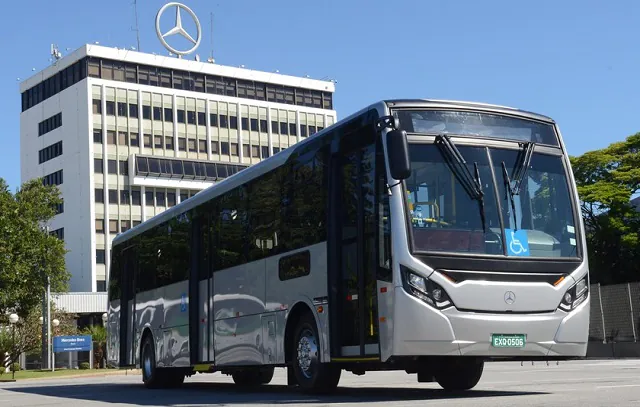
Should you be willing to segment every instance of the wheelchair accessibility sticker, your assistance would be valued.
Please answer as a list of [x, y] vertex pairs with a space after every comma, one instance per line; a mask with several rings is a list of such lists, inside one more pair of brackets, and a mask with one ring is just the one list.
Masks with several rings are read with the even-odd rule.
[[529, 252], [528, 239], [527, 235], [526, 230], [521, 230], [515, 231], [511, 229], [505, 229], [506, 239], [508, 251], [508, 255], [515, 256], [529, 256]]
[[186, 312], [187, 310], [187, 297], [186, 293], [183, 293], [181, 297], [181, 301], [180, 312]]

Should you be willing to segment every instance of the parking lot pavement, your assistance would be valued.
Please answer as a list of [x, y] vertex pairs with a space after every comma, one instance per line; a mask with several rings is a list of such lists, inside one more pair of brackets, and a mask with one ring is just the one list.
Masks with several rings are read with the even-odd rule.
[[140, 375], [116, 375], [100, 377], [39, 380], [0, 384], [0, 406], [110, 406], [127, 405], [150, 406], [194, 406], [217, 405], [252, 406], [285, 404], [289, 407], [302, 406], [349, 405], [366, 407], [391, 405], [398, 406], [447, 405], [480, 407], [513, 406], [627, 406], [640, 404], [640, 360], [619, 360], [615, 361], [584, 361], [553, 363], [498, 363], [487, 364], [483, 378], [473, 391], [462, 393], [445, 393], [436, 383], [417, 383], [415, 375], [408, 375], [402, 372], [372, 372], [360, 377], [344, 372], [337, 392], [329, 396], [310, 396], [286, 387], [285, 371], [278, 368], [271, 384], [257, 389], [248, 390], [235, 386], [230, 378], [219, 374], [194, 376], [186, 380], [183, 388], [168, 390], [148, 390], [142, 387]]

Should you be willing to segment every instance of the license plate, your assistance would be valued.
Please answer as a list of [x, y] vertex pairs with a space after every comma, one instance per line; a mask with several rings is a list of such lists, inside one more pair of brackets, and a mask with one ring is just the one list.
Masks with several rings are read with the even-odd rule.
[[499, 348], [521, 348], [525, 346], [526, 336], [522, 334], [492, 334], [492, 346]]

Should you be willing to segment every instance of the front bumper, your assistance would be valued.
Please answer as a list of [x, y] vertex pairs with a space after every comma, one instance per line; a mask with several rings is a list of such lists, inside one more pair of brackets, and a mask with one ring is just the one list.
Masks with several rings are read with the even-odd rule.
[[[393, 356], [452, 355], [466, 356], [536, 358], [545, 357], [585, 357], [587, 348], [589, 320], [589, 298], [570, 313], [559, 310], [550, 313], [530, 314], [509, 314], [462, 312], [452, 307], [443, 311], [439, 311], [410, 295], [401, 287], [395, 287]], [[491, 345], [491, 334], [526, 334], [526, 345], [522, 348], [496, 348]]]

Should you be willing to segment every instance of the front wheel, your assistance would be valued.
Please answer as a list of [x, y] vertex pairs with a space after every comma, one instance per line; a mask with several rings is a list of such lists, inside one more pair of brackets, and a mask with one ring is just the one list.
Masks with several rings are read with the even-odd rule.
[[295, 377], [298, 385], [305, 391], [319, 393], [326, 393], [331, 391], [337, 387], [341, 374], [341, 369], [334, 365], [327, 363], [320, 363], [320, 348], [318, 331], [313, 317], [311, 313], [306, 313], [299, 321], [294, 334], [294, 342], [291, 348], [293, 353], [291, 358]]
[[150, 334], [145, 336], [142, 346], [141, 357], [142, 377], [144, 385], [148, 388], [158, 388], [162, 386], [161, 374], [156, 365], [155, 349], [152, 337]]
[[444, 362], [435, 373], [435, 379], [442, 388], [449, 391], [459, 391], [468, 390], [476, 386], [482, 376], [484, 365], [484, 361], [480, 359], [462, 357], [457, 360]]

